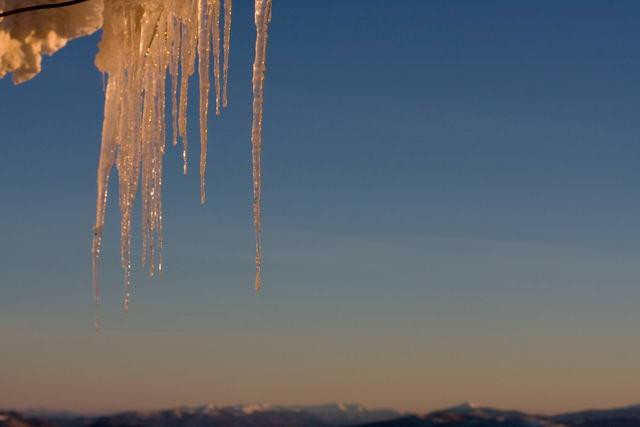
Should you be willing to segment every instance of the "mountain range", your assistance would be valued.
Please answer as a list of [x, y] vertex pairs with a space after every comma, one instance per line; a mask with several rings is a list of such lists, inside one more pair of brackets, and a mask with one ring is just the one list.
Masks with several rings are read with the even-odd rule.
[[333, 403], [324, 405], [302, 406], [285, 406], [261, 404], [218, 407], [211, 405], [195, 407], [185, 407], [156, 411], [133, 411], [101, 416], [84, 416], [62, 413], [0, 411], [0, 427], [348, 427], [429, 427], [433, 426], [446, 427], [450, 426], [473, 427], [640, 427], [640, 405], [601, 410], [590, 410], [554, 415], [530, 414], [515, 410], [504, 410], [468, 403], [423, 414], [402, 413], [391, 409], [372, 409], [356, 404]]

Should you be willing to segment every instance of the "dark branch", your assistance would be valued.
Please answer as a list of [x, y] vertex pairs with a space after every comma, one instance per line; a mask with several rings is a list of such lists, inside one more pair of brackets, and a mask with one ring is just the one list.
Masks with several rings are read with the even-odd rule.
[[0, 18], [22, 13], [30, 12], [40, 10], [50, 9], [70, 6], [88, 1], [89, 0], [70, 0], [57, 3], [53, 3], [36, 5], [0, 12]]

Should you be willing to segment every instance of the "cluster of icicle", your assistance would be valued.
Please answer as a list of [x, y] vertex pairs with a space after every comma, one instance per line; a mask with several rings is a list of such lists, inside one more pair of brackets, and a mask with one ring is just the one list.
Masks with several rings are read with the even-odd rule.
[[[110, 0], [104, 2], [103, 36], [96, 62], [99, 69], [107, 74], [102, 142], [98, 170], [96, 218], [92, 248], [93, 260], [93, 283], [96, 306], [100, 298], [97, 280], [97, 265], [100, 254], [109, 179], [113, 166], [117, 168], [119, 184], [119, 202], [121, 217], [121, 260], [125, 278], [124, 309], [128, 309], [131, 293], [131, 274], [132, 266], [131, 243], [133, 207], [139, 185], [142, 199], [142, 264], [148, 263], [150, 275], [162, 270], [163, 221], [162, 210], [162, 170], [166, 141], [170, 137], [174, 146], [181, 142], [185, 173], [187, 173], [188, 142], [187, 137], [187, 98], [189, 77], [194, 74], [197, 59], [200, 93], [200, 202], [205, 202], [205, 177], [207, 154], [207, 130], [210, 84], [210, 57], [213, 56], [213, 73], [216, 115], [227, 105], [227, 83], [232, 7], [232, 0], [170, 0]], [[255, 0], [255, 21], [257, 29], [256, 54], [253, 72], [254, 102], [253, 106], [252, 153], [254, 197], [253, 207], [256, 236], [256, 290], [260, 287], [261, 250], [260, 237], [260, 208], [261, 174], [260, 162], [263, 92], [267, 32], [271, 11], [271, 0]], [[172, 122], [172, 135], [167, 136], [166, 116], [169, 109]], [[170, 101], [165, 100], [167, 73], [170, 77]]]

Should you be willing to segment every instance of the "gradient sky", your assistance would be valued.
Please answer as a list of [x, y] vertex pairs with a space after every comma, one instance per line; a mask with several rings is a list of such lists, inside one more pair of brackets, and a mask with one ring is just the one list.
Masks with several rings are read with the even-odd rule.
[[[260, 402], [299, 404], [344, 401], [422, 411], [473, 399], [494, 406], [545, 412], [640, 403], [640, 286], [640, 3], [636, 0], [405, 0], [275, 0], [269, 43], [264, 136], [264, 289], [254, 294], [250, 163], [251, 75], [254, 35], [251, 1], [234, 2], [229, 109], [211, 120], [207, 205], [199, 206], [197, 173], [181, 176], [180, 150], [169, 147], [165, 159], [165, 276], [149, 280], [138, 265], [130, 314], [122, 313], [122, 274], [119, 268], [117, 202], [110, 199], [102, 264], [102, 335], [94, 334], [90, 268], [90, 244], [103, 103], [102, 78], [93, 65], [99, 34], [75, 42], [45, 61], [43, 74], [18, 87], [5, 78], [0, 83], [0, 407], [41, 407], [87, 411], [156, 408], [186, 404]], [[197, 141], [196, 80], [191, 105], [190, 140]], [[197, 165], [197, 148], [189, 160]]]

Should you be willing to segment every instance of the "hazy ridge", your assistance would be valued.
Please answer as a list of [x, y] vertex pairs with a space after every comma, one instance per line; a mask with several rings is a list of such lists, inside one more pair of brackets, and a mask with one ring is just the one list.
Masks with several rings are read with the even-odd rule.
[[287, 406], [260, 404], [219, 407], [211, 405], [192, 407], [184, 407], [155, 411], [133, 411], [93, 417], [67, 413], [23, 412], [0, 410], [0, 427], [210, 427], [344, 427], [348, 426], [369, 427], [481, 426], [524, 427], [575, 427], [640, 427], [640, 405], [601, 410], [588, 410], [549, 416], [533, 414], [515, 410], [504, 410], [468, 403], [423, 414], [408, 414], [385, 408], [369, 408], [356, 404], [333, 403], [321, 405], [301, 406]]

